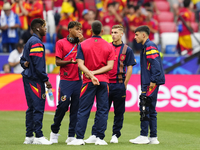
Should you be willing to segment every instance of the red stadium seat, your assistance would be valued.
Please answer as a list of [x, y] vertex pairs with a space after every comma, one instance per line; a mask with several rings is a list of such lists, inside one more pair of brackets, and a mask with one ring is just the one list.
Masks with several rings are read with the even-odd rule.
[[173, 22], [161, 22], [159, 25], [159, 30], [160, 34], [164, 32], [176, 32], [176, 24]]
[[198, 23], [194, 22], [192, 22], [191, 25], [194, 32], [198, 32]]
[[158, 16], [158, 21], [161, 22], [173, 22], [174, 20], [174, 14], [171, 12], [160, 12], [160, 14]]
[[155, 4], [158, 9], [160, 12], [165, 11], [170, 11], [170, 5], [168, 1], [156, 1]]

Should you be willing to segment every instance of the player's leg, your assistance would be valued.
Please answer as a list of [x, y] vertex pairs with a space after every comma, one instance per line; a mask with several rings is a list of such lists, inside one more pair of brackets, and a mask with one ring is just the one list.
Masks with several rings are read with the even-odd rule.
[[72, 139], [73, 141], [75, 134], [75, 129], [77, 121], [77, 115], [79, 106], [80, 90], [81, 92], [82, 81], [72, 81], [74, 82], [72, 86], [73, 92], [71, 96], [70, 107], [70, 120], [68, 134], [68, 140], [67, 138], [66, 143], [71, 142]]
[[118, 83], [117, 85], [116, 83], [114, 87], [113, 85], [113, 88], [115, 92], [115, 96], [113, 101], [114, 107], [114, 114], [115, 114], [114, 118], [113, 131], [113, 135], [117, 135], [116, 136], [118, 139], [121, 135], [120, 129], [121, 131], [123, 124], [125, 108], [125, 105], [126, 91], [124, 83]]
[[140, 96], [140, 104], [139, 102], [140, 108], [140, 122], [141, 120], [140, 127], [141, 127], [140, 136], [137, 137], [137, 138], [129, 140], [129, 142], [136, 144], [148, 144], [150, 142], [148, 138], [148, 130], [150, 117], [149, 114], [149, 105], [151, 101], [150, 100], [147, 96], [147, 87], [149, 86], [145, 85], [141, 85], [142, 92]]
[[159, 86], [157, 86], [154, 90], [153, 88], [152, 94], [149, 96], [151, 99], [152, 100], [150, 106], [150, 124], [149, 122], [150, 128], [150, 144], [159, 144], [159, 141], [157, 139], [157, 114], [156, 110], [157, 96], [159, 88]]
[[92, 107], [94, 102], [95, 93], [96, 93], [97, 86], [94, 86], [92, 82], [90, 82], [86, 84], [83, 84], [81, 91], [79, 102], [79, 106], [77, 118], [76, 131], [77, 139], [83, 139], [84, 137], [85, 132], [87, 124], [87, 123], [90, 113]]
[[30, 85], [29, 84], [29, 80], [23, 77], [23, 81], [25, 94], [28, 107], [27, 111], [26, 112], [26, 138], [24, 142], [24, 144], [32, 144], [33, 140], [34, 125], [33, 120], [33, 101], [30, 93], [31, 91]]
[[68, 109], [70, 103], [70, 99], [72, 92], [71, 86], [73, 83], [72, 81], [60, 80], [59, 91], [59, 101], [55, 114], [54, 118], [54, 122], [51, 126], [51, 131], [55, 134], [57, 134], [59, 132], [62, 120], [63, 120], [65, 114]]
[[105, 82], [101, 82], [97, 89], [96, 97], [97, 101], [97, 108], [96, 115], [98, 120], [96, 120], [96, 126], [97, 134], [97, 138], [101, 139], [102, 140], [104, 139], [105, 135], [105, 131], [107, 127], [107, 122], [109, 109], [108, 98], [108, 84]]

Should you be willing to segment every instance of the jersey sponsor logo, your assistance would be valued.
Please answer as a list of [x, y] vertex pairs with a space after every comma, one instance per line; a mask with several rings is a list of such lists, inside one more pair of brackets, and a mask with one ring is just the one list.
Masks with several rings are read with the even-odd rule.
[[67, 96], [65, 95], [61, 97], [61, 101], [65, 101]]
[[126, 57], [126, 55], [122, 54], [120, 54], [120, 61], [124, 61]]
[[93, 41], [98, 42], [98, 40], [96, 39]]

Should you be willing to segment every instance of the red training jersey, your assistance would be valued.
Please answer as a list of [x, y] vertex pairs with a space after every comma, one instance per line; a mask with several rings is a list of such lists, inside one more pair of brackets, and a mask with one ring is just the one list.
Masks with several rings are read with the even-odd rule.
[[[69, 61], [73, 58], [74, 62], [76, 60], [77, 50], [77, 46], [79, 46], [75, 43], [71, 43], [66, 39], [68, 38], [64, 38], [62, 39], [57, 41], [56, 43], [55, 56], [65, 60], [65, 61]], [[79, 74], [80, 72], [78, 68], [78, 64], [68, 64], [65, 66], [60, 66], [60, 76], [61, 80], [76, 81], [81, 79]], [[73, 48], [73, 51], [69, 54], [69, 53]], [[69, 55], [65, 58], [65, 57], [68, 53]]]
[[[115, 56], [113, 47], [106, 41], [104, 40], [99, 36], [94, 36], [84, 41], [79, 45], [78, 50], [77, 59], [83, 59], [84, 61], [85, 66], [90, 70], [92, 71], [97, 70], [107, 65], [107, 61], [111, 60], [115, 60]], [[96, 75], [95, 76], [99, 81], [100, 82], [109, 82], [109, 76], [108, 72], [102, 74]], [[84, 76], [83, 77], [83, 84], [90, 82], [91, 82], [91, 79], [89, 79]]]

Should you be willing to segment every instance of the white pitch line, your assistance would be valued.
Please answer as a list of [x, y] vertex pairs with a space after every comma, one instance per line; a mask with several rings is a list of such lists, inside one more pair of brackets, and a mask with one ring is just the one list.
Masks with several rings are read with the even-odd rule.
[[46, 114], [51, 115], [55, 115], [55, 112], [43, 112]]

